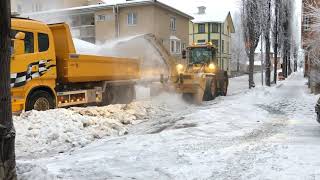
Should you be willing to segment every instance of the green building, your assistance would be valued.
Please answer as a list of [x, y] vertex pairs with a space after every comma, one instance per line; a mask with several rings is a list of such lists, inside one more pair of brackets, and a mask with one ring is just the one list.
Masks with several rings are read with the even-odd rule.
[[233, 21], [231, 16], [230, 11], [225, 11], [221, 10], [217, 11], [212, 11], [207, 14], [205, 6], [199, 6], [197, 14], [193, 14], [194, 20], [191, 21], [189, 25], [189, 39], [190, 45], [197, 43], [205, 43], [212, 42], [218, 49], [217, 56], [219, 65], [222, 69], [230, 71], [231, 51], [231, 34], [235, 32]]

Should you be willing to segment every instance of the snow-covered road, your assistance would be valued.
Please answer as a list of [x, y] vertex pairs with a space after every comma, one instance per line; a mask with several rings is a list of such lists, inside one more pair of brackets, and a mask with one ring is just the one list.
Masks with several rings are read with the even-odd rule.
[[[55, 156], [39, 158], [30, 160], [25, 158], [18, 159], [18, 170], [21, 179], [100, 179], [216, 179], [320, 179], [320, 159], [317, 155], [320, 151], [320, 126], [315, 119], [314, 107], [317, 97], [309, 94], [301, 73], [296, 73], [277, 86], [270, 88], [258, 87], [252, 91], [246, 90], [247, 77], [239, 77], [231, 80], [230, 95], [226, 97], [221, 97], [200, 106], [189, 105], [184, 103], [176, 96], [164, 95], [155, 100], [159, 113], [154, 113], [150, 119], [139, 124], [128, 126], [129, 134], [125, 136], [104, 138], [96, 141], [89, 145], [82, 148]], [[261, 78], [257, 74], [255, 79]]]

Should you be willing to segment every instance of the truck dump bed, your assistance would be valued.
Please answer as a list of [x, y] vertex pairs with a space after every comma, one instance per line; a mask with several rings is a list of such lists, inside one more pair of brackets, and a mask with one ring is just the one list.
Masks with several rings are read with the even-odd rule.
[[140, 61], [136, 59], [124, 58], [109, 57], [88, 55], [77, 54], [74, 45], [71, 35], [70, 30], [68, 25], [64, 23], [60, 24], [54, 24], [49, 26], [52, 31], [55, 43], [55, 47], [57, 62], [58, 82], [69, 83], [91, 82], [104, 81], [136, 80], [140, 78]]

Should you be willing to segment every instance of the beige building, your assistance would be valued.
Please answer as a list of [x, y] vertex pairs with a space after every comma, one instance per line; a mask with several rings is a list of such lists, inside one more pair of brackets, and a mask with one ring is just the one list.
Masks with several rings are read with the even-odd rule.
[[226, 70], [231, 71], [230, 65], [231, 59], [231, 33], [235, 33], [235, 29], [231, 15], [229, 11], [222, 10], [216, 10], [208, 9], [204, 6], [200, 6], [197, 13], [193, 15], [195, 19], [190, 22], [189, 29], [189, 40], [190, 44], [195, 43], [205, 43], [212, 42], [218, 49], [217, 57], [218, 59], [219, 65], [222, 69]]
[[180, 57], [183, 48], [189, 44], [188, 29], [189, 23], [192, 17], [178, 10], [156, 0], [134, 1], [124, 1], [121, 3], [112, 3], [112, 2], [79, 7], [47, 11], [28, 14], [24, 15], [51, 23], [65, 21], [67, 21], [71, 27], [74, 37], [90, 42], [95, 43], [103, 42], [114, 39], [143, 34], [153, 34], [158, 41], [162, 43], [168, 52], [175, 56]]

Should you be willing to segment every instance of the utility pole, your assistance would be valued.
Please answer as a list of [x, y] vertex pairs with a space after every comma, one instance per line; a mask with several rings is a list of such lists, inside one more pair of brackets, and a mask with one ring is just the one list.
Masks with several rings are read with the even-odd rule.
[[13, 180], [17, 179], [16, 173], [15, 150], [15, 131], [13, 126], [12, 115], [11, 99], [10, 84], [10, 73], [11, 39], [10, 35], [11, 23], [11, 9], [10, 0], [0, 0], [0, 180]]

